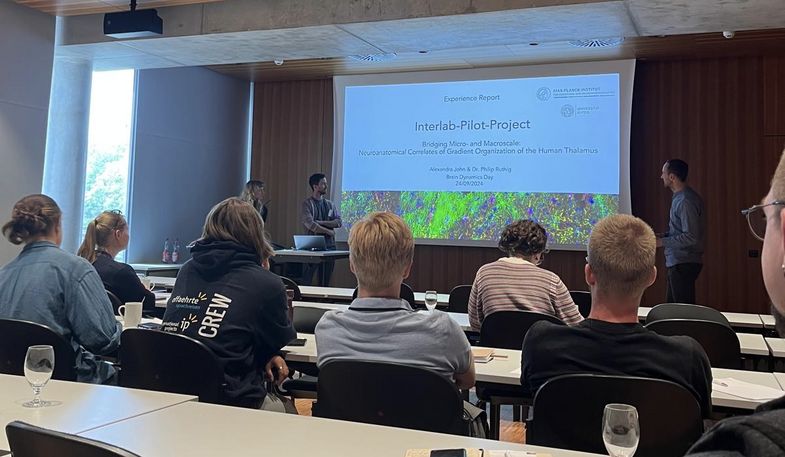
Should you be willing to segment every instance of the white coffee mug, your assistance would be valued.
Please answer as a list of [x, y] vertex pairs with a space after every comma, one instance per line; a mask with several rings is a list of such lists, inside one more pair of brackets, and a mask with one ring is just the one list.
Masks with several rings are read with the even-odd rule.
[[140, 277], [140, 280], [144, 287], [145, 287], [149, 290], [153, 290], [155, 288], [156, 284], [146, 277]]
[[119, 314], [123, 317], [123, 328], [135, 328], [140, 324], [142, 315], [142, 302], [128, 302], [119, 307], [118, 310]]

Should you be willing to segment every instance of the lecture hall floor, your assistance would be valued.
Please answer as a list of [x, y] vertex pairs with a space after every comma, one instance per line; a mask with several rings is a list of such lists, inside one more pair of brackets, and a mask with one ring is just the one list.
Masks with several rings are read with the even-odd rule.
[[[502, 406], [502, 416], [500, 432], [500, 441], [505, 441], [517, 443], [525, 443], [525, 425], [521, 422], [516, 422], [512, 421], [512, 410], [510, 406]], [[299, 414], [311, 416], [311, 410], [312, 400], [308, 399], [298, 399], [294, 401]]]

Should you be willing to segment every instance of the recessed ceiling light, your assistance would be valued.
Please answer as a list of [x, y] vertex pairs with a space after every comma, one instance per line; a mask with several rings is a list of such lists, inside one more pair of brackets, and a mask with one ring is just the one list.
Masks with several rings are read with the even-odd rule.
[[609, 38], [588, 39], [582, 40], [574, 40], [568, 41], [572, 46], [584, 48], [593, 48], [616, 47], [622, 44], [624, 40], [624, 37], [613, 37]]

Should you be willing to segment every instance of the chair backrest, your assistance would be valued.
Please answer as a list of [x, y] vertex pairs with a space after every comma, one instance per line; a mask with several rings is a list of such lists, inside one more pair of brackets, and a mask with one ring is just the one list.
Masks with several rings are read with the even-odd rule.
[[470, 285], [459, 285], [452, 289], [449, 294], [448, 312], [461, 313], [468, 314], [468, 304], [472, 286]]
[[340, 360], [329, 362], [321, 367], [318, 382], [318, 399], [313, 408], [313, 416], [426, 431], [464, 435], [468, 435], [469, 429], [463, 419], [463, 401], [455, 384], [431, 370], [407, 365], [367, 361], [354, 361]]
[[287, 290], [293, 290], [294, 294], [293, 301], [302, 301], [302, 294], [300, 289], [296, 282], [289, 278], [284, 276], [280, 276], [281, 279], [284, 285]]
[[123, 302], [112, 292], [107, 289], [106, 292], [109, 299], [112, 305], [113, 309], [115, 315], [119, 315], [119, 307], [123, 305]]
[[315, 334], [315, 328], [321, 318], [326, 312], [330, 311], [330, 309], [307, 306], [296, 306], [293, 310], [293, 326], [298, 333]]
[[[425, 309], [425, 305], [418, 305], [415, 301], [413, 289], [408, 285], [402, 282], [400, 290], [400, 297], [408, 302], [413, 309]], [[355, 288], [353, 292], [352, 299], [357, 298], [358, 294], [358, 288]]]
[[119, 386], [192, 395], [197, 395], [202, 402], [215, 403], [223, 403], [223, 390], [224, 376], [223, 367], [212, 351], [201, 342], [187, 336], [160, 331], [137, 328], [123, 330], [121, 337], [120, 353], [121, 369], [119, 380]]
[[138, 455], [124, 449], [102, 442], [66, 433], [50, 430], [32, 425], [19, 421], [14, 421], [6, 425], [6, 434], [13, 457], [38, 457], [47, 456], [70, 457], [139, 457]]
[[708, 307], [700, 305], [676, 303], [663, 303], [653, 307], [646, 317], [646, 325], [659, 320], [672, 319], [695, 319], [716, 322], [731, 327], [727, 318], [718, 310]]
[[682, 456], [701, 435], [703, 431], [701, 410], [697, 400], [686, 388], [670, 381], [647, 378], [585, 374], [561, 376], [551, 379], [539, 389], [534, 398], [532, 419], [527, 425], [527, 444], [532, 444], [608, 455], [602, 439], [602, 419], [605, 405], [611, 403], [621, 403], [635, 406], [638, 411], [640, 430], [640, 442], [634, 457], [659, 457]]
[[562, 325], [564, 323], [555, 317], [541, 313], [529, 311], [497, 311], [485, 317], [481, 325], [479, 344], [481, 346], [508, 349], [521, 349], [524, 338], [530, 327], [537, 322], [543, 320]]
[[659, 334], [669, 336], [685, 335], [693, 338], [702, 346], [708, 357], [711, 366], [717, 368], [724, 368], [737, 369], [741, 368], [741, 358], [740, 343], [735, 332], [728, 326], [712, 321], [689, 319], [666, 319], [648, 323], [645, 327]]
[[591, 293], [587, 291], [577, 291], [571, 290], [569, 292], [572, 299], [574, 303], [578, 306], [580, 314], [585, 318], [589, 316], [591, 309], [592, 298], [591, 297]]
[[76, 355], [72, 345], [61, 336], [45, 325], [27, 321], [10, 319], [0, 319], [0, 373], [15, 375], [24, 375], [24, 363], [28, 347], [35, 345], [51, 345], [55, 353], [55, 364], [52, 376], [53, 379], [75, 381], [77, 377], [76, 366]]

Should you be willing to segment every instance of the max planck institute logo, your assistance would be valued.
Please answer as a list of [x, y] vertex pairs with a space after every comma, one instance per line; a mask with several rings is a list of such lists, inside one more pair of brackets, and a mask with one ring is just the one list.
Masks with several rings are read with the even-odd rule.
[[537, 98], [541, 101], [546, 101], [550, 99], [551, 95], [551, 90], [547, 87], [542, 87], [537, 90], [536, 94]]

